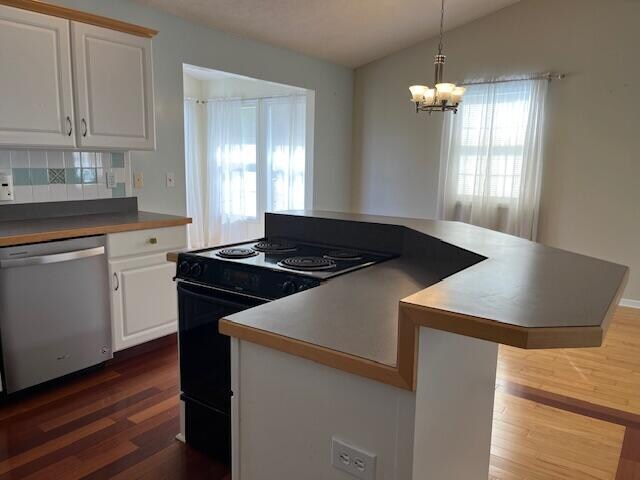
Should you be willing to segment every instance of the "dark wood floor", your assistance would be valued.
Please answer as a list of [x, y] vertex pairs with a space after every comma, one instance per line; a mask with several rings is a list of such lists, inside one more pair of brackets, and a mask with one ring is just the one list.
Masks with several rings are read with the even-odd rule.
[[[174, 439], [179, 429], [178, 394], [178, 368], [175, 338], [170, 337], [162, 342], [154, 342], [157, 349], [134, 356], [121, 355], [104, 369], [84, 374], [0, 407], [0, 480], [22, 478], [56, 480], [83, 479], [189, 479], [230, 480], [229, 470]], [[504, 347], [500, 349], [493, 431], [490, 480], [640, 480], [640, 336], [640, 312], [621, 308], [615, 316], [603, 347], [594, 349], [530, 351]]]
[[175, 343], [170, 342], [156, 350], [113, 362], [103, 369], [89, 373], [0, 406], [0, 479], [53, 479], [60, 480], [83, 479], [190, 479], [229, 480], [228, 470], [196, 451], [175, 440], [179, 427], [177, 354]]

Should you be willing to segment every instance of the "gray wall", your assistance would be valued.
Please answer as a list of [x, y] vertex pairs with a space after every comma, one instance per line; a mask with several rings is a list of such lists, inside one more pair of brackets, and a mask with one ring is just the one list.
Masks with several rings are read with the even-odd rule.
[[[182, 64], [186, 63], [316, 90], [316, 105], [314, 161], [314, 184], [315, 204], [318, 208], [343, 210], [349, 207], [351, 141], [352, 137], [352, 109], [353, 71], [347, 68], [203, 27], [126, 0], [54, 0], [59, 4], [123, 20], [159, 30], [159, 34], [154, 40], [154, 74], [157, 135], [157, 151], [132, 153], [132, 170], [143, 171], [145, 186], [137, 193], [141, 209], [180, 214], [185, 214]], [[167, 172], [174, 172], [176, 176], [176, 188], [165, 189], [164, 177]]]
[[[637, 50], [640, 45], [640, 2], [589, 0], [522, 0], [521, 2], [447, 33], [445, 40], [445, 52], [448, 56], [445, 79], [457, 80], [552, 70], [568, 73], [567, 80], [551, 83], [550, 89], [539, 240], [543, 243], [630, 265], [632, 273], [625, 297], [640, 300], [640, 58]], [[435, 217], [436, 207], [442, 115], [416, 115], [409, 100], [408, 85], [432, 81], [432, 58], [438, 42], [434, 39], [404, 50], [356, 70], [354, 117], [354, 155], [352, 209], [362, 212], [415, 217]]]

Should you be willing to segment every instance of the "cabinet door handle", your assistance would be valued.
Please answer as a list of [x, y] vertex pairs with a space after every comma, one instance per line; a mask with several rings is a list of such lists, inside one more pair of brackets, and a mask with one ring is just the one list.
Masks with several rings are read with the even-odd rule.
[[119, 287], [119, 279], [117, 275], [114, 271], [113, 276], [116, 283], [115, 284], [114, 291], [118, 291]]
[[148, 241], [148, 243], [152, 245], [156, 245], [158, 242], [157, 238], [155, 237], [151, 237]]
[[67, 131], [67, 135], [70, 136], [72, 135], [73, 128], [72, 127], [72, 122], [70, 116], [67, 116], [66, 119], [68, 128]]
[[85, 137], [87, 136], [87, 123], [85, 119], [83, 117], [81, 121], [83, 128], [82, 136]]

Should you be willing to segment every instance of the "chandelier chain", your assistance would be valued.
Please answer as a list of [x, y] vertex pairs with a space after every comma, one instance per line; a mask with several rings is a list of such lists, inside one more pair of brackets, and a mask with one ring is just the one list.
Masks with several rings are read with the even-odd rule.
[[440, 33], [438, 50], [438, 54], [442, 56], [443, 44], [443, 39], [444, 17], [444, 6], [445, 0], [442, 0], [441, 5], [441, 10], [440, 29]]

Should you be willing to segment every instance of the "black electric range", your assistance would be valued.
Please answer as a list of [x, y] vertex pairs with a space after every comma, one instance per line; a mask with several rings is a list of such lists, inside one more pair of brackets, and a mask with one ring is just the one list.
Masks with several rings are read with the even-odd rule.
[[226, 247], [202, 250], [180, 255], [177, 273], [177, 278], [200, 284], [252, 295], [269, 300], [279, 298], [318, 285], [320, 281], [383, 261], [393, 256], [385, 253], [348, 249], [335, 246], [296, 242], [291, 239], [265, 239]]
[[218, 333], [218, 323], [221, 318], [255, 306], [318, 286], [334, 277], [392, 258], [393, 254], [355, 250], [337, 246], [306, 243], [284, 238], [270, 238], [224, 247], [179, 254], [176, 274], [178, 294], [181, 398], [184, 402], [185, 441], [192, 446], [208, 453], [219, 461], [229, 464], [231, 456], [231, 412], [230, 338]]

